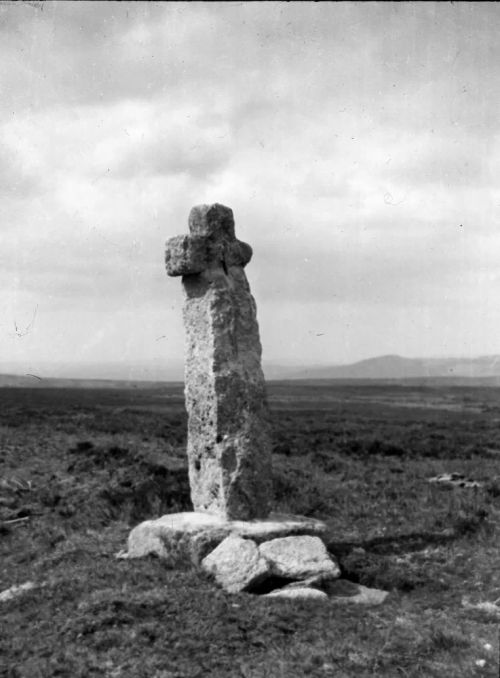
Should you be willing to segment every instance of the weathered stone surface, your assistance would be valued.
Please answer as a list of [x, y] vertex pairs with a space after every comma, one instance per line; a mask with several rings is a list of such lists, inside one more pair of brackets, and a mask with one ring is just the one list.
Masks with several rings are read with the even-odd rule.
[[266, 598], [272, 597], [273, 598], [303, 600], [328, 601], [328, 597], [326, 593], [318, 589], [305, 586], [293, 586], [289, 587], [288, 586], [276, 590], [262, 596]]
[[231, 534], [249, 538], [258, 543], [278, 537], [294, 534], [320, 534], [325, 531], [326, 525], [320, 521], [303, 517], [271, 513], [267, 519], [248, 521], [226, 521], [221, 516], [200, 512], [184, 512], [165, 515], [158, 519], [145, 521], [136, 526], [129, 534], [127, 558], [134, 558], [154, 554], [171, 562], [180, 559], [183, 554], [197, 564], [209, 553], [211, 547], [215, 548], [224, 538]]
[[204, 558], [210, 554], [229, 534], [226, 527], [222, 527], [220, 528], [212, 528], [201, 531], [190, 536], [189, 555], [190, 560], [194, 565], [199, 566]]
[[249, 539], [245, 539], [235, 536], [229, 536], [216, 547], [202, 562], [203, 570], [214, 576], [216, 581], [227, 591], [233, 593], [252, 589], [270, 576], [270, 568], [268, 563], [260, 554], [256, 543]]
[[326, 531], [327, 525], [321, 521], [305, 517], [286, 514], [271, 513], [266, 519], [249, 521], [230, 521], [231, 532], [243, 537], [249, 537], [258, 543], [265, 542], [280, 537], [295, 535], [321, 535]]
[[198, 533], [211, 528], [220, 528], [223, 523], [220, 518], [206, 513], [186, 512], [174, 514], [167, 514], [158, 519], [145, 521], [136, 526], [130, 533], [128, 539], [128, 558], [135, 558], [154, 554], [166, 560], [171, 560], [178, 557], [180, 548], [189, 549], [189, 538]]
[[167, 273], [172, 276], [193, 274], [202, 272], [207, 267], [208, 255], [209, 257], [206, 237], [192, 237], [185, 235], [172, 238], [167, 242], [165, 261]]
[[260, 554], [270, 562], [273, 574], [290, 579], [306, 579], [311, 577], [334, 578], [340, 576], [340, 571], [337, 565], [331, 558], [327, 551], [325, 546], [319, 537], [313, 536], [291, 536], [275, 539], [262, 543], [259, 548]]
[[310, 578], [305, 581], [299, 581], [291, 583], [284, 587], [273, 591], [265, 595], [266, 597], [316, 599], [329, 600], [333, 603], [338, 604], [349, 604], [371, 606], [382, 604], [388, 595], [388, 592], [371, 588], [345, 580], [336, 579], [336, 580], [331, 579], [318, 582], [316, 578]]
[[256, 308], [243, 268], [250, 260], [252, 253], [250, 246], [235, 239], [233, 214], [229, 208], [217, 204], [210, 206], [204, 205], [193, 208], [189, 217], [190, 235], [170, 239], [167, 244], [166, 265], [168, 275], [181, 275], [185, 292], [184, 317], [186, 336], [185, 392], [188, 415], [188, 459], [192, 502], [196, 511], [205, 511], [230, 519], [248, 520], [268, 516], [271, 491], [271, 450], [264, 378], [261, 366], [261, 348], [256, 317]]
[[339, 579], [335, 581], [329, 581], [321, 587], [325, 591], [332, 602], [339, 603], [372, 606], [382, 604], [388, 595], [387, 591], [366, 587], [360, 584], [354, 583], [347, 580]]

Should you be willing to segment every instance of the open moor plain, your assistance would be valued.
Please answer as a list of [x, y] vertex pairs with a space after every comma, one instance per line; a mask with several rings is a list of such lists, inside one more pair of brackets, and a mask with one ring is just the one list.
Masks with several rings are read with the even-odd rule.
[[[500, 505], [500, 389], [412, 382], [294, 382], [268, 383], [273, 435], [273, 510], [321, 518], [329, 524], [328, 548], [338, 561], [344, 578], [391, 591], [385, 603], [377, 607], [269, 600], [248, 594], [228, 595], [185, 563], [169, 569], [159, 559], [119, 560], [114, 555], [124, 547], [129, 529], [141, 520], [191, 508], [186, 468], [186, 420], [182, 384], [116, 388], [2, 388], [0, 397], [0, 591], [31, 581], [34, 587], [0, 606], [0, 674], [1, 678], [101, 677], [116, 678], [275, 677], [350, 676], [498, 676], [500, 576], [498, 549]], [[477, 481], [476, 487], [462, 488], [427, 482], [428, 478], [455, 471]]]

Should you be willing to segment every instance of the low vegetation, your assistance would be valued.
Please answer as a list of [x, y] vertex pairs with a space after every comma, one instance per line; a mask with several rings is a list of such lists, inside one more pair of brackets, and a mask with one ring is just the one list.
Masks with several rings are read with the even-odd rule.
[[[185, 459], [185, 415], [180, 387], [110, 390], [0, 388], [0, 592], [28, 581], [35, 587], [0, 603], [0, 674], [1, 678], [102, 677], [176, 678], [213, 677], [273, 678], [377, 676], [498, 676], [500, 575], [498, 564], [498, 525], [500, 513], [500, 391], [491, 388], [289, 383], [269, 385], [273, 433], [275, 510], [317, 517], [328, 522], [328, 545], [347, 579], [391, 591], [385, 604], [374, 608], [268, 600], [250, 595], [229, 596], [189, 566], [169, 570], [159, 559], [119, 560], [114, 555], [124, 547], [130, 527], [143, 519], [190, 508]], [[464, 489], [427, 482], [430, 477], [455, 471], [478, 481], [478, 487]]]

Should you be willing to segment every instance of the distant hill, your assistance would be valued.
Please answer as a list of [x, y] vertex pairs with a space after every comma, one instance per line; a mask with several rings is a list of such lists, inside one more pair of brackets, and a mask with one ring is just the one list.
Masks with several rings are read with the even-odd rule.
[[[112, 389], [117, 388], [124, 389], [128, 388], [143, 389], [159, 388], [165, 385], [165, 381], [149, 381], [110, 379], [62, 378], [43, 378], [33, 375], [22, 375], [0, 374], [0, 388], [81, 388], [104, 389]], [[182, 382], [169, 381], [170, 384]]]
[[[364, 381], [377, 380], [430, 380], [437, 384], [444, 380], [469, 383], [500, 385], [500, 355], [487, 356], [472, 358], [407, 358], [396, 355], [387, 355], [368, 359], [347, 365], [320, 365], [300, 368], [272, 363], [264, 363], [264, 371], [267, 380], [360, 380]], [[116, 364], [109, 367], [103, 365], [91, 369], [67, 365], [51, 370], [49, 365], [45, 365], [38, 373], [22, 373], [20, 368], [0, 375], [0, 387], [119, 388], [154, 388], [163, 384], [182, 381], [183, 370], [181, 364], [157, 369], [152, 366], [142, 365], [129, 368]]]
[[134, 382], [138, 383], [147, 382], [175, 382], [183, 380], [184, 366], [182, 361], [166, 361], [152, 360], [150, 361], [129, 361], [77, 363], [57, 362], [4, 362], [0, 361], [0, 384], [13, 385], [12, 378], [27, 377], [26, 385], [33, 386], [37, 380], [41, 379], [47, 384], [47, 380], [79, 381]]
[[403, 379], [457, 377], [476, 379], [500, 377], [500, 355], [471, 358], [406, 358], [395, 355], [387, 355], [360, 361], [349, 365], [331, 366], [321, 366], [306, 368], [289, 373], [288, 379], [376, 379], [380, 380], [395, 379]]

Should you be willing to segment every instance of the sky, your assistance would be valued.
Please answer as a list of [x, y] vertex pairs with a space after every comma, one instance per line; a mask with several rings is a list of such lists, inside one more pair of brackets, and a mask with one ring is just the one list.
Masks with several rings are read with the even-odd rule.
[[174, 365], [183, 363], [182, 288], [180, 279], [165, 276], [164, 242], [187, 231], [187, 218], [192, 205], [218, 202], [233, 208], [238, 238], [251, 244], [255, 255], [246, 270], [257, 305], [264, 361], [296, 365], [339, 364], [390, 353], [411, 357], [468, 356], [500, 353], [500, 113], [500, 7], [499, 3], [365, 2], [188, 2], [1, 2], [0, 13], [0, 366], [13, 365], [21, 372], [50, 370], [50, 364], [71, 364], [76, 372], [95, 363]]

